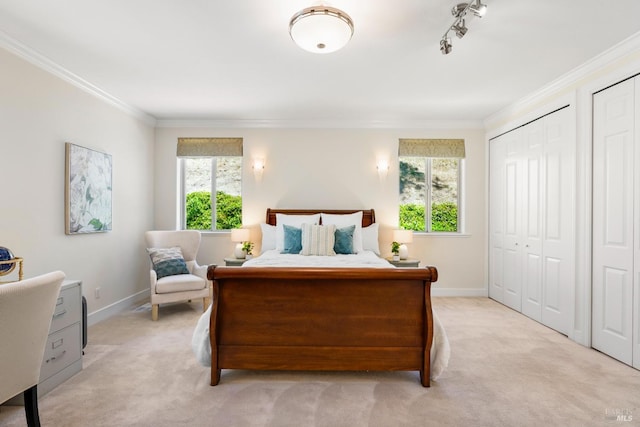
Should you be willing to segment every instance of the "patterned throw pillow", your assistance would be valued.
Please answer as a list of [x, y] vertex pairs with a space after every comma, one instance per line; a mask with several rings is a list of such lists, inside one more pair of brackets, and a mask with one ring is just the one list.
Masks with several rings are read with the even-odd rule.
[[355, 225], [352, 225], [348, 227], [340, 228], [336, 229], [335, 234], [335, 239], [334, 250], [336, 254], [351, 254], [355, 253], [353, 246], [353, 237], [355, 229]]
[[337, 228], [333, 224], [325, 226], [310, 224], [302, 224], [302, 250], [300, 253], [303, 255], [312, 255], [333, 256], [337, 255], [334, 251], [335, 237], [335, 230]]
[[149, 254], [158, 279], [168, 276], [183, 274], [189, 274], [189, 272], [183, 257], [180, 247], [173, 247], [171, 248], [148, 248], [147, 250]]

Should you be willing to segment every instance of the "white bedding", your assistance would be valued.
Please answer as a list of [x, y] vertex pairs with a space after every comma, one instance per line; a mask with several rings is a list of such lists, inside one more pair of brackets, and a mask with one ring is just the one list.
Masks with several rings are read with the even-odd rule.
[[371, 251], [363, 251], [357, 254], [326, 256], [305, 256], [297, 254], [283, 254], [276, 250], [270, 250], [261, 254], [260, 256], [247, 261], [243, 265], [243, 267], [263, 267], [267, 266], [276, 267], [345, 267], [394, 268], [391, 264]]
[[[276, 250], [270, 250], [253, 259], [247, 261], [243, 264], [243, 268], [266, 266], [279, 267], [357, 267], [380, 268], [394, 268], [391, 264], [371, 251], [365, 251], [358, 254], [329, 256], [304, 256], [296, 254], [281, 254]], [[431, 379], [436, 380], [448, 366], [450, 347], [447, 336], [437, 315], [433, 311], [434, 337], [431, 353]], [[211, 305], [206, 312], [200, 317], [193, 334], [192, 341], [192, 348], [195, 355], [200, 364], [207, 367], [211, 366], [211, 349], [209, 335], [209, 329], [211, 309]]]

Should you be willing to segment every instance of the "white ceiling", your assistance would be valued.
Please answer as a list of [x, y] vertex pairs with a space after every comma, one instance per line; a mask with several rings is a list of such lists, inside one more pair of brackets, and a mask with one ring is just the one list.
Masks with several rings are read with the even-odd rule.
[[467, 19], [469, 30], [464, 39], [453, 38], [453, 53], [441, 55], [438, 41], [454, 20], [450, 11], [456, 0], [334, 0], [331, 5], [342, 9], [354, 19], [355, 35], [345, 49], [328, 55], [316, 55], [299, 49], [288, 36], [288, 21], [295, 12], [317, 3], [312, 0], [0, 0], [0, 36], [43, 56], [120, 101], [159, 120], [187, 120], [386, 123], [448, 120], [459, 121], [479, 121], [520, 99], [639, 31], [640, 27], [640, 0], [485, 0], [489, 10], [484, 18]]

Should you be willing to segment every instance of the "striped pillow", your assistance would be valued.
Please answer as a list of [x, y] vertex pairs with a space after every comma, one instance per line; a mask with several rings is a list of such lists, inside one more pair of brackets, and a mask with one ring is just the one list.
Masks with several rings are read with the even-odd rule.
[[336, 226], [332, 224], [324, 226], [312, 224], [302, 224], [302, 248], [301, 255], [312, 255], [333, 256], [337, 255], [334, 250]]

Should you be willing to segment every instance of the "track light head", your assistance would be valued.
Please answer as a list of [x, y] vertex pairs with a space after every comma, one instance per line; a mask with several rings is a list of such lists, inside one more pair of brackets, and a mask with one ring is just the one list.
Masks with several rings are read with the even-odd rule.
[[463, 19], [460, 23], [454, 24], [451, 28], [451, 30], [455, 32], [456, 36], [461, 39], [467, 33], [468, 29], [465, 24], [464, 20]]
[[487, 5], [482, 3], [481, 0], [476, 0], [476, 3], [471, 5], [469, 8], [475, 16], [479, 17], [479, 18], [483, 17], [486, 13], [487, 9]]
[[452, 52], [452, 46], [450, 42], [445, 38], [443, 38], [440, 43], [440, 49], [443, 55], [446, 55]]
[[460, 3], [458, 4], [452, 8], [451, 12], [453, 16], [457, 18], [461, 17], [467, 8], [469, 4], [467, 3]]

